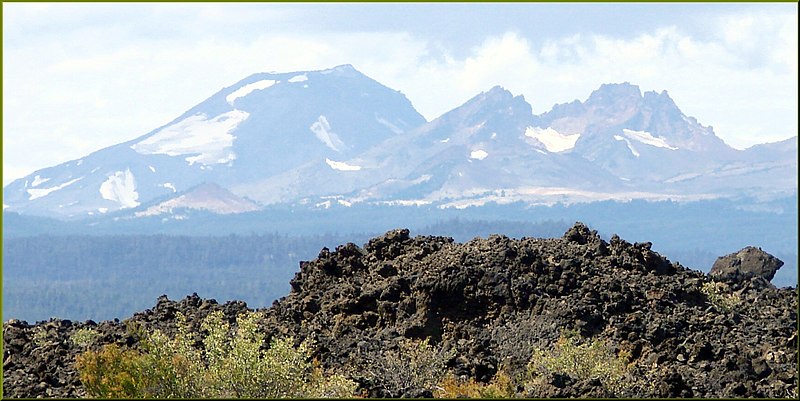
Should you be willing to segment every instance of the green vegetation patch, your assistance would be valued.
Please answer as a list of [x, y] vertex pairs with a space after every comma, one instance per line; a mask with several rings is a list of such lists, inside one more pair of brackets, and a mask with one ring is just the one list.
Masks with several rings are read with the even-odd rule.
[[311, 358], [310, 344], [305, 342], [294, 348], [293, 338], [275, 339], [267, 349], [262, 348], [265, 338], [258, 330], [257, 323], [263, 316], [260, 312], [242, 314], [238, 320], [238, 327], [233, 333], [229, 324], [224, 321], [222, 312], [218, 311], [208, 315], [201, 325], [202, 331], [209, 333], [199, 341], [204, 345], [201, 349], [194, 347], [196, 339], [183, 315], [178, 313], [178, 331], [175, 337], [170, 338], [158, 330], [144, 336], [142, 351], [121, 348], [115, 345], [105, 345], [100, 351], [87, 351], [78, 357], [76, 366], [83, 384], [89, 396], [107, 398], [291, 398], [351, 397], [356, 389], [356, 383], [340, 375], [328, 375]]

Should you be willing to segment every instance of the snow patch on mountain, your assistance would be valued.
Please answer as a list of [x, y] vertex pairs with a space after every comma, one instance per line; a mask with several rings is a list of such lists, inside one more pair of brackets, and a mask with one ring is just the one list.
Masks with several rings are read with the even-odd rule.
[[673, 150], [677, 150], [678, 148], [669, 145], [664, 138], [659, 137], [655, 137], [650, 133], [646, 131], [638, 131], [627, 129], [623, 129], [623, 135], [628, 138], [648, 145]]
[[321, 115], [309, 128], [319, 140], [334, 151], [341, 152], [345, 146], [343, 142], [331, 129], [330, 124], [325, 116]]
[[429, 181], [433, 176], [429, 174], [424, 174], [422, 175], [416, 179], [411, 181], [412, 182], [410, 183], [415, 185], [423, 183]]
[[119, 171], [108, 177], [106, 181], [102, 183], [99, 190], [103, 199], [111, 200], [120, 204], [121, 208], [131, 208], [139, 205], [135, 179], [129, 168], [125, 172]]
[[340, 171], [357, 171], [361, 170], [361, 166], [346, 164], [348, 163], [334, 161], [326, 158], [326, 162], [332, 169]]
[[484, 160], [488, 155], [489, 154], [485, 151], [480, 149], [476, 150], [475, 150], [470, 153], [470, 158], [473, 159], [480, 160]]
[[390, 129], [390, 130], [396, 134], [401, 134], [405, 132], [405, 131], [397, 126], [386, 120], [376, 115], [376, 121]]
[[[49, 195], [51, 193], [64, 188], [74, 183], [83, 178], [82, 176], [81, 178], [77, 178], [66, 182], [60, 185], [54, 187], [46, 188], [27, 189], [27, 193], [29, 194], [29, 200], [33, 200], [39, 198]], [[38, 178], [38, 176], [35, 177]]]
[[50, 180], [50, 178], [41, 178], [40, 175], [36, 175], [34, 178], [34, 180], [31, 184], [32, 187], [36, 187], [41, 184]]
[[166, 127], [147, 138], [131, 146], [139, 154], [165, 154], [170, 156], [193, 155], [185, 159], [191, 165], [195, 163], [207, 164], [227, 163], [235, 159], [236, 155], [231, 149], [235, 136], [231, 134], [241, 122], [249, 118], [249, 113], [239, 110], [234, 110], [219, 115], [209, 120], [205, 114], [198, 114]]
[[262, 90], [270, 87], [279, 82], [274, 80], [261, 80], [243, 86], [226, 96], [226, 100], [229, 104], [233, 106], [235, 100], [239, 98], [244, 97], [256, 90]]
[[640, 154], [632, 145], [629, 139], [621, 136], [619, 135], [614, 135], [613, 138], [618, 141], [622, 141], [626, 142], [628, 148], [633, 155], [638, 158]]
[[565, 151], [574, 148], [575, 144], [581, 135], [579, 134], [562, 134], [550, 127], [544, 129], [537, 127], [528, 127], [525, 132], [525, 136], [535, 139], [542, 143], [548, 151], [553, 153]]
[[287, 81], [290, 83], [294, 83], [307, 81], [308, 79], [307, 75], [305, 73], [303, 74], [302, 74], [294, 76]]

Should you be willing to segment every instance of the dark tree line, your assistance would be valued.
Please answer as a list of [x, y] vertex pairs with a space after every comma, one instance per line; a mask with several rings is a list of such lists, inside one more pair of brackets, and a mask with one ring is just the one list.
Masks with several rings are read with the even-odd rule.
[[13, 318], [34, 321], [57, 317], [75, 320], [124, 318], [136, 312], [153, 306], [157, 297], [165, 293], [172, 298], [180, 298], [195, 292], [206, 298], [214, 298], [221, 302], [228, 300], [243, 300], [253, 307], [267, 306], [290, 290], [288, 283], [298, 269], [300, 260], [314, 259], [323, 246], [334, 247], [341, 242], [354, 241], [348, 237], [310, 236], [294, 237], [276, 234], [246, 236], [198, 237], [158, 235], [142, 236], [41, 236], [3, 239], [3, 320]]

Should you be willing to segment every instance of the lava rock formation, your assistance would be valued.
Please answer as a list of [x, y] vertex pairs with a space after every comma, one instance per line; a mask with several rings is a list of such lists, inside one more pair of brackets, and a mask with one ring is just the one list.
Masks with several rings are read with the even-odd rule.
[[[673, 263], [652, 250], [650, 243], [628, 243], [615, 235], [607, 242], [582, 223], [577, 223], [560, 238], [510, 238], [497, 234], [460, 244], [448, 237], [410, 236], [408, 230], [393, 230], [360, 247], [351, 243], [330, 250], [324, 247], [315, 261], [303, 262], [291, 285], [291, 292], [266, 309], [263, 325], [267, 338], [293, 336], [296, 340], [313, 339], [315, 357], [326, 367], [349, 374], [370, 397], [431, 395], [424, 389], [410, 389], [399, 395], [387, 391], [387, 385], [370, 373], [369, 364], [391, 351], [398, 351], [403, 339], [427, 339], [447, 356], [446, 366], [460, 376], [488, 382], [503, 365], [512, 374], [523, 372], [534, 348], [550, 348], [565, 330], [572, 330], [630, 353], [632, 363], [649, 378], [649, 389], [634, 395], [656, 397], [785, 397], [797, 394], [798, 376], [797, 322], [798, 294], [796, 288], [776, 288], [768, 282], [777, 267], [756, 274], [708, 275]], [[4, 322], [4, 390], [7, 397], [77, 397], [85, 395], [72, 364], [80, 350], [67, 340], [78, 329], [90, 327], [100, 334], [99, 343], [115, 343], [135, 348], [139, 340], [125, 328], [135, 323], [147, 328], [175, 332], [175, 315], [181, 311], [198, 330], [200, 321], [213, 310], [222, 310], [229, 321], [248, 308], [241, 302], [217, 303], [194, 295], [176, 302], [160, 297], [155, 307], [120, 322], [73, 322], [56, 319], [31, 325], [18, 321]], [[600, 397], [609, 396], [597, 381], [553, 375], [545, 384], [519, 393], [529, 397]], [[736, 302], [733, 308], [720, 306], [704, 288], [723, 280]], [[34, 333], [45, 332], [34, 341]]]

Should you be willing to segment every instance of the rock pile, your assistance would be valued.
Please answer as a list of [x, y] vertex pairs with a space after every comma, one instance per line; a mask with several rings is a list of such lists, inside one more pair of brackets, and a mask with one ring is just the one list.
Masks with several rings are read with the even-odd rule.
[[[673, 263], [650, 249], [651, 243], [629, 243], [614, 235], [608, 243], [579, 222], [560, 238], [548, 239], [524, 238], [516, 240], [497, 235], [460, 244], [447, 237], [420, 236], [412, 238], [407, 230], [395, 230], [369, 241], [363, 248], [350, 243], [331, 250], [324, 248], [316, 260], [304, 262], [291, 284], [291, 293], [266, 310], [264, 326], [269, 338], [288, 336], [313, 339], [315, 356], [326, 367], [348, 373], [369, 396], [430, 396], [429, 389], [405, 389], [402, 394], [392, 393], [384, 378], [375, 376], [371, 364], [392, 352], [399, 352], [403, 339], [427, 339], [446, 356], [446, 366], [458, 375], [488, 382], [502, 366], [512, 375], [524, 372], [534, 348], [549, 349], [565, 330], [576, 330], [584, 337], [601, 340], [617, 351], [627, 351], [637, 372], [650, 383], [634, 395], [657, 397], [785, 397], [797, 394], [797, 289], [779, 289], [768, 284], [768, 273], [739, 274], [734, 277], [704, 274]], [[31, 325], [16, 321], [4, 322], [4, 381], [6, 397], [83, 396], [72, 362], [80, 350], [68, 341], [73, 331], [93, 326], [102, 337], [96, 344], [113, 342], [135, 347], [138, 339], [125, 329], [135, 322], [145, 327], [173, 331], [176, 312], [183, 312], [195, 325], [212, 310], [223, 310], [230, 321], [247, 307], [239, 301], [222, 305], [193, 296], [177, 302], [161, 297], [155, 307], [122, 322], [80, 323], [57, 320]], [[532, 397], [608, 396], [597, 380], [551, 375], [543, 385], [521, 390], [521, 395]]]

